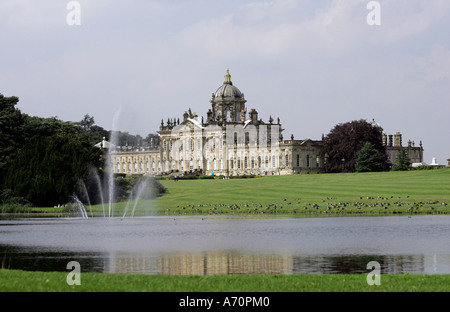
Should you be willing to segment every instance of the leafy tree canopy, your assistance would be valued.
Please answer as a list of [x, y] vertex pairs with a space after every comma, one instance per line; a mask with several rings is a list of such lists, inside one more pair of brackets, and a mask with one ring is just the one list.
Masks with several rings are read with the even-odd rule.
[[23, 130], [24, 118], [20, 110], [15, 107], [19, 101], [18, 97], [5, 97], [0, 93], [0, 186], [8, 167], [14, 157], [17, 150], [23, 142], [22, 131]]
[[355, 168], [357, 172], [376, 172], [384, 170], [384, 161], [383, 157], [380, 157], [380, 152], [376, 149], [372, 143], [366, 142], [365, 144], [357, 154], [357, 158], [355, 164]]
[[36, 135], [26, 141], [25, 145], [17, 153], [17, 155], [9, 168], [6, 176], [5, 187], [11, 189], [16, 196], [20, 196], [37, 206], [50, 206], [67, 202], [68, 198], [72, 193], [78, 180], [85, 178], [91, 166], [100, 166], [101, 158], [101, 150], [92, 145], [86, 136], [82, 135], [78, 135], [74, 132], [61, 132], [51, 136]]
[[382, 130], [381, 128], [370, 123], [362, 119], [336, 125], [324, 139], [325, 167], [325, 172], [353, 172], [356, 170], [355, 166], [358, 153], [367, 142], [372, 143], [383, 163], [383, 170], [387, 168], [387, 156], [385, 148], [382, 142]]

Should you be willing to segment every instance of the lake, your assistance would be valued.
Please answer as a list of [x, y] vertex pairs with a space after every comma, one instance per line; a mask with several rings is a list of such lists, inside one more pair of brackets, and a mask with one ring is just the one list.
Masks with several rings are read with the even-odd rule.
[[84, 219], [72, 218], [39, 218], [0, 220], [0, 254], [3, 268], [48, 271], [67, 271], [66, 266], [69, 261], [78, 261], [83, 272], [196, 275], [235, 274], [319, 274], [342, 273], [368, 273], [367, 263], [374, 260], [380, 263], [381, 273], [450, 274], [450, 216], [431, 216], [338, 217], [304, 218], [264, 218], [211, 216], [175, 217], [95, 218]]

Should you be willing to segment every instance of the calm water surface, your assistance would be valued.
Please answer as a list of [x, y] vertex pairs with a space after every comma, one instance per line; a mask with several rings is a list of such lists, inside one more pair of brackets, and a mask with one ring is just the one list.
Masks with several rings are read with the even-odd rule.
[[28, 219], [0, 220], [0, 255], [2, 259], [2, 266], [15, 269], [67, 271], [66, 264], [70, 261], [79, 261], [82, 272], [207, 275], [222, 274], [316, 274], [339, 273], [366, 273], [370, 271], [366, 268], [368, 261], [379, 261], [383, 273], [450, 274], [450, 216], [430, 216], [390, 217], [285, 218], [261, 219], [237, 217], [157, 217], [69, 219]]

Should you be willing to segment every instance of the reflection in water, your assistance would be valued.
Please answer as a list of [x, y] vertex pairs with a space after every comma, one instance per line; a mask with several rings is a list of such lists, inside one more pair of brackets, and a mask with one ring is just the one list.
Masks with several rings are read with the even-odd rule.
[[398, 274], [406, 273], [415, 274], [450, 274], [450, 255], [327, 255], [299, 255], [251, 254], [233, 251], [221, 251], [182, 253], [170, 253], [154, 254], [119, 252], [100, 253], [52, 252], [41, 252], [24, 248], [0, 246], [0, 251], [3, 256], [2, 268], [47, 271], [66, 271], [66, 264], [70, 261], [78, 261], [83, 272], [146, 274], [171, 275], [228, 275], [251, 274], [281, 274], [286, 275], [316, 274], [367, 273], [371, 271], [366, 268], [368, 262], [373, 261], [379, 262], [381, 266], [381, 273]]
[[152, 274], [175, 275], [226, 275], [249, 274], [293, 274], [293, 259], [291, 256], [271, 255], [250, 255], [232, 252], [207, 252], [205, 253], [177, 254], [170, 254], [150, 257], [143, 255], [138, 256], [130, 254], [114, 254], [110, 259], [110, 273], [131, 273]]
[[341, 273], [368, 273], [367, 262], [374, 261], [380, 262], [382, 273], [450, 274], [450, 216], [422, 216], [413, 218], [401, 217], [358, 217], [291, 219], [262, 219], [220, 217], [165, 217], [145, 218], [35, 219], [0, 220], [0, 252], [1, 268], [50, 271], [66, 271], [66, 264], [70, 261], [79, 261], [82, 272], [195, 275], [240, 274], [318, 274]]

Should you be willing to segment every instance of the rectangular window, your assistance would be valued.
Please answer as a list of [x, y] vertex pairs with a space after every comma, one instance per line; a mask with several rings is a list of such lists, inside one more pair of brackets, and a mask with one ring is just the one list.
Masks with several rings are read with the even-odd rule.
[[285, 166], [288, 167], [289, 165], [289, 157], [286, 153], [285, 158]]

